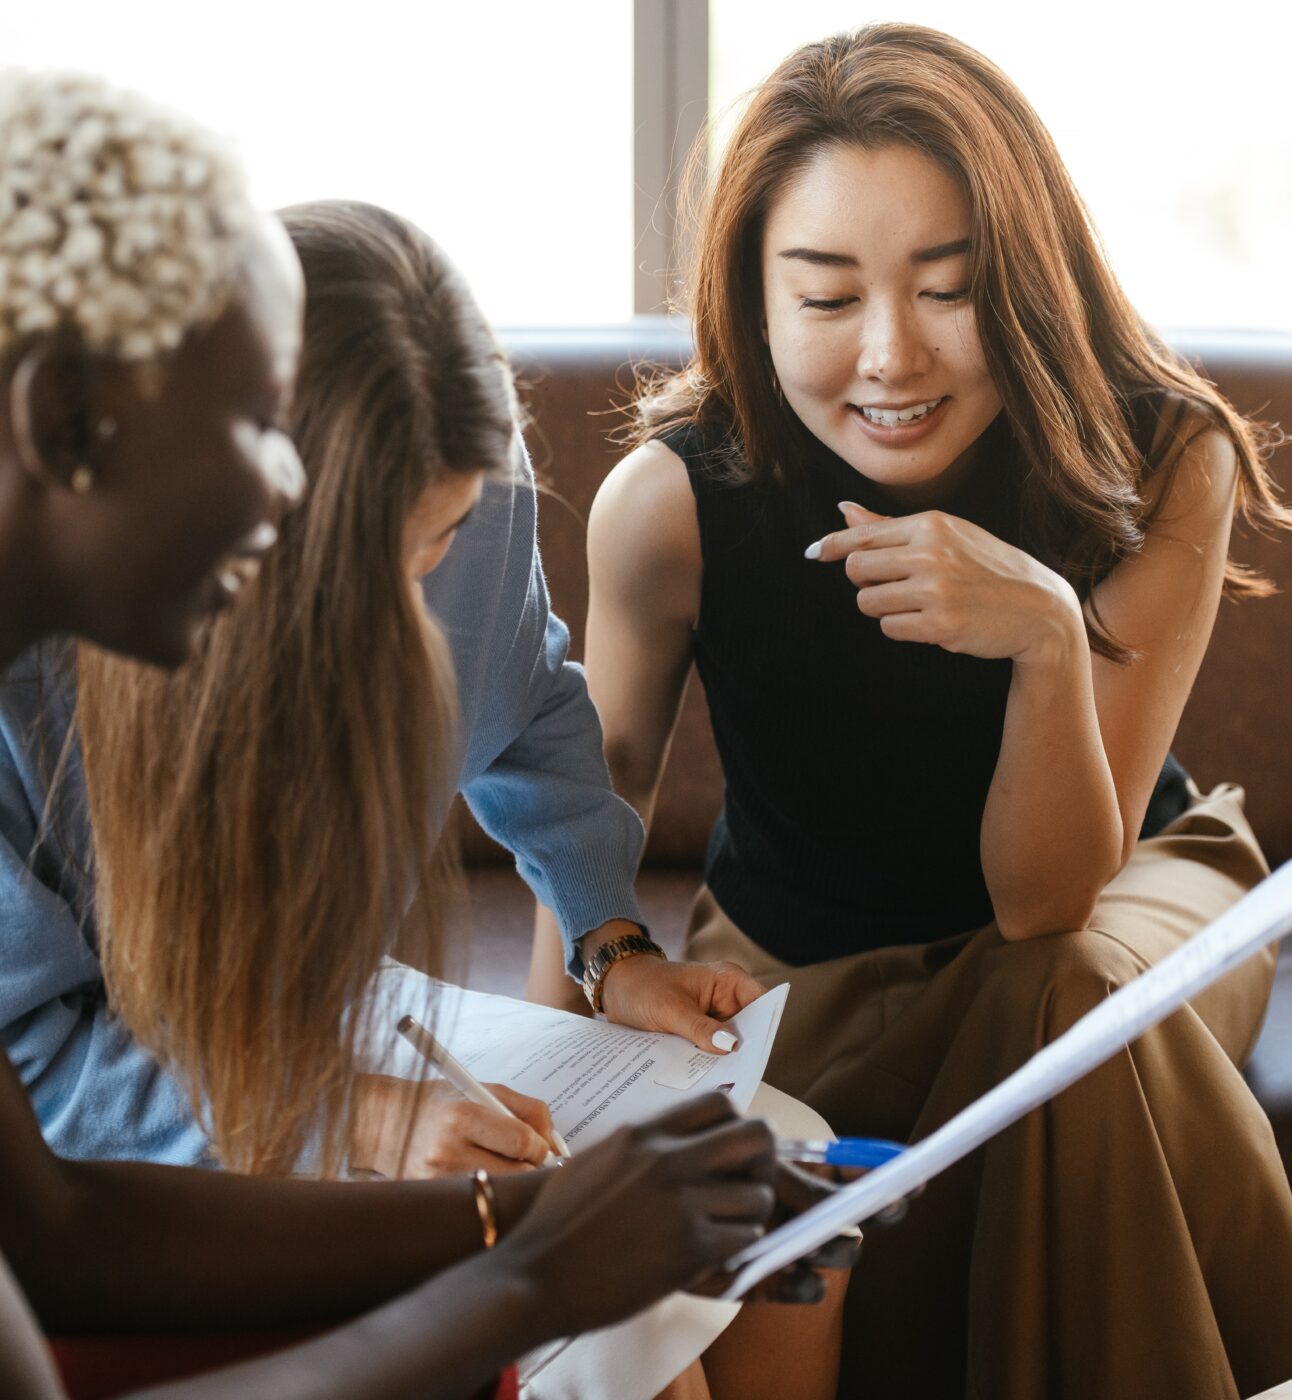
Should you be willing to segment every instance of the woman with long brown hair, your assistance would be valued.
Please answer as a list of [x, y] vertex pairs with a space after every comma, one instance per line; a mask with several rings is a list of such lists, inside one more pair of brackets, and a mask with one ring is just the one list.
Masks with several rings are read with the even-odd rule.
[[[637, 446], [602, 486], [591, 517], [587, 667], [617, 788], [648, 819], [690, 661], [705, 685], [727, 791], [688, 937], [691, 958], [731, 958], [767, 983], [793, 983], [767, 1078], [820, 1110], [837, 1130], [919, 1139], [1232, 903], [1266, 872], [1235, 787], [1200, 794], [1168, 751], [1222, 595], [1258, 595], [1265, 586], [1227, 558], [1232, 516], [1285, 527], [1263, 459], [1267, 439], [1141, 323], [1115, 281], [1051, 139], [1016, 87], [983, 56], [937, 31], [879, 24], [797, 50], [751, 96], [706, 194], [690, 298], [696, 349], [684, 371], [648, 384], [635, 406]], [[1266, 1121], [1238, 1074], [1262, 1022], [1273, 957], [1261, 957], [931, 1186], [901, 1229], [876, 1240], [850, 1289], [844, 1339], [847, 1394], [1209, 1398], [1253, 1392], [1292, 1373], [1292, 1198]], [[664, 972], [642, 956], [615, 971], [604, 1000], [613, 1019], [648, 1024]]]
[[[437, 840], [452, 791], [460, 787], [487, 827], [510, 847], [538, 892], [576, 934], [641, 920], [631, 885], [642, 836], [638, 817], [609, 790], [597, 724], [578, 671], [565, 660], [567, 632], [549, 609], [535, 542], [535, 493], [521, 446], [511, 377], [488, 327], [450, 263], [419, 230], [373, 206], [326, 202], [285, 214], [309, 287], [304, 354], [291, 426], [313, 474], [308, 508], [293, 515], [255, 584], [253, 603], [219, 619], [192, 664], [170, 676], [84, 646], [79, 652], [79, 734], [89, 755], [89, 800], [97, 833], [96, 888], [87, 879], [80, 747], [69, 743], [71, 683], [49, 658], [9, 677], [0, 710], [20, 798], [0, 804], [15, 864], [30, 850], [54, 897], [37, 899], [23, 880], [0, 881], [0, 897], [16, 931], [2, 1018], [51, 1142], [67, 1152], [192, 1163], [209, 1154], [247, 1170], [281, 1170], [310, 1142], [330, 1171], [340, 1162], [399, 1175], [385, 1119], [405, 1121], [410, 1091], [400, 1081], [346, 1076], [362, 1026], [362, 973], [394, 946], [424, 969], [463, 957], [439, 927], [455, 893], [450, 843]], [[421, 1112], [406, 1172], [535, 1164], [547, 1154], [545, 1106], [493, 1086], [533, 1127], [480, 1114], [476, 1137], [428, 1162], [420, 1149], [436, 1113]], [[195, 1106], [189, 1110], [127, 1025], [171, 1061], [195, 1069]], [[117, 1021], [87, 974], [99, 961], [97, 922], [115, 924], [101, 951]], [[56, 753], [67, 770], [48, 803], [31, 799]], [[436, 569], [461, 533], [450, 567]]]
[[[299, 462], [283, 431], [300, 346], [301, 268], [281, 227], [249, 206], [240, 174], [216, 144], [180, 120], [86, 78], [3, 76], [0, 86], [0, 484], [0, 668], [47, 634], [62, 631], [164, 667], [181, 663], [254, 574], [302, 483]], [[364, 1187], [58, 1159], [46, 1146], [7, 1056], [0, 1059], [0, 1389], [8, 1397], [63, 1395], [35, 1322], [61, 1333], [318, 1324], [385, 1302], [362, 1321], [292, 1352], [196, 1383], [201, 1395], [466, 1395], [528, 1345], [619, 1319], [716, 1265], [756, 1235], [772, 1209], [773, 1148], [765, 1126], [739, 1122], [716, 1094], [594, 1148], [560, 1172]], [[396, 847], [382, 897], [402, 907], [424, 869]], [[599, 1268], [603, 1248], [632, 1256], [632, 1267]], [[167, 880], [163, 848], [153, 878]]]
[[[577, 671], [565, 661], [566, 631], [549, 610], [535, 545], [534, 492], [519, 440], [512, 380], [490, 331], [450, 263], [419, 230], [375, 207], [330, 202], [287, 211], [285, 219], [309, 282], [304, 355], [291, 426], [313, 473], [308, 508], [291, 517], [255, 585], [253, 603], [222, 617], [184, 671], [168, 676], [84, 647], [79, 655], [79, 728], [88, 753], [98, 889], [85, 870], [80, 750], [70, 745], [43, 832], [19, 816], [44, 803], [7, 803], [8, 842], [20, 858], [31, 845], [52, 897], [35, 903], [29, 885], [0, 886], [29, 958], [26, 982], [1, 998], [6, 1026], [51, 1143], [74, 1155], [120, 1155], [187, 1163], [215, 1154], [229, 1166], [272, 1171], [294, 1161], [308, 1139], [329, 1171], [340, 1162], [399, 1175], [386, 1120], [406, 1121], [410, 1093], [401, 1082], [366, 1076], [349, 1085], [365, 974], [391, 946], [426, 969], [453, 957], [439, 930], [455, 892], [451, 850], [437, 837], [455, 787], [514, 851], [537, 889], [579, 932], [639, 916], [631, 887], [641, 823], [609, 789], [594, 715]], [[466, 1123], [455, 1151], [429, 1126], [446, 1114], [420, 1112], [407, 1171], [515, 1167], [544, 1160], [546, 1107], [494, 1086], [529, 1125], [482, 1112]], [[66, 679], [32, 667], [28, 687], [11, 678], [0, 715], [25, 794], [42, 782], [27, 741], [37, 706], [46, 753], [60, 753], [71, 720]], [[194, 1068], [195, 1111], [125, 1027], [132, 1025], [173, 1063]], [[96, 920], [115, 924], [101, 951], [119, 1020], [113, 1021], [87, 972], [100, 961]], [[460, 533], [451, 569], [435, 571]], [[343, 1142], [342, 1119], [353, 1120], [355, 1142]]]
[[[47, 768], [29, 749], [36, 709], [46, 753], [59, 754], [71, 722], [68, 685], [32, 666], [0, 695], [0, 731], [8, 735], [19, 795], [0, 805], [16, 867], [33, 846], [48, 896], [18, 878], [0, 881], [0, 900], [15, 928], [9, 987], [0, 980], [0, 1018], [52, 1145], [74, 1156], [133, 1156], [184, 1164], [206, 1160], [212, 1144], [226, 1164], [268, 1170], [292, 1160], [308, 1138], [335, 1162], [401, 1174], [399, 1137], [388, 1125], [407, 1120], [411, 1090], [400, 1081], [362, 1075], [352, 1095], [344, 1082], [361, 1026], [355, 977], [399, 936], [403, 957], [430, 968], [455, 949], [436, 929], [454, 886], [444, 844], [427, 847], [456, 787], [506, 848], [572, 942], [592, 930], [605, 940], [641, 924], [632, 881], [641, 846], [640, 820], [609, 788], [596, 720], [578, 670], [566, 660], [567, 630], [549, 608], [535, 538], [535, 493], [522, 457], [511, 379], [490, 330], [451, 265], [417, 229], [371, 206], [327, 202], [286, 212], [309, 285], [304, 359], [292, 427], [314, 477], [308, 508], [293, 518], [255, 587], [254, 606], [233, 612], [209, 633], [197, 663], [169, 677], [82, 649], [79, 705], [98, 831], [97, 892], [85, 871], [79, 751], [69, 747], [51, 821], [36, 829]], [[546, 1106], [493, 1086], [526, 1124], [423, 1092], [404, 1171], [516, 1168], [544, 1160]], [[196, 1116], [177, 1083], [124, 1028], [133, 1024], [178, 1064], [200, 1068]], [[101, 950], [120, 1021], [100, 994], [97, 920], [107, 911], [118, 928]], [[716, 1023], [689, 1016], [672, 1025], [707, 1044]], [[405, 908], [405, 890], [437, 888]], [[341, 1143], [341, 1118], [349, 1116], [355, 1141]], [[434, 568], [461, 533], [446, 568]]]
[[499, 350], [452, 269], [427, 238], [394, 216], [368, 206], [332, 204], [290, 210], [283, 216], [307, 276], [305, 346], [293, 410], [293, 435], [311, 474], [308, 505], [288, 519], [256, 582], [253, 602], [220, 619], [189, 666], [167, 675], [83, 647], [77, 663], [77, 706], [95, 852], [95, 908], [103, 936], [103, 979], [122, 1021], [165, 1063], [184, 1068], [220, 1161], [252, 1173], [289, 1170], [312, 1140], [327, 1175], [349, 1157], [351, 1119], [371, 1117], [370, 1085], [352, 1081], [357, 1044], [377, 1032], [363, 1020], [365, 984], [396, 940], [405, 958], [430, 971], [442, 968], [440, 929], [454, 900], [452, 850], [437, 838], [457, 778], [456, 697], [452, 656], [420, 588], [485, 491], [511, 505], [522, 464], [511, 383]]

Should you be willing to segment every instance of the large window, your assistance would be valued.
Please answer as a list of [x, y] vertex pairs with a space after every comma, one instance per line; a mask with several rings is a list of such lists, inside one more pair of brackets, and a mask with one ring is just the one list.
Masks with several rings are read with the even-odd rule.
[[488, 314], [501, 323], [620, 321], [632, 314], [632, 0], [564, 0], [549, 6], [522, 0], [479, 0], [473, 4], [424, 3], [419, 0], [350, 0], [343, 4], [234, 0], [199, 6], [179, 0], [58, 0], [26, 6], [6, 4], [0, 17], [0, 54], [6, 64], [91, 70], [173, 104], [236, 140], [261, 202], [271, 207], [319, 197], [351, 197], [381, 203], [411, 217], [442, 243], [463, 270]]
[[1168, 9], [1126, 0], [1089, 0], [1056, 8], [1021, 0], [928, 0], [870, 14], [853, 0], [796, 0], [792, 5], [710, 0], [711, 102], [722, 113], [796, 45], [875, 19], [898, 18], [946, 30], [984, 52], [1016, 82], [1046, 122], [1094, 218], [1118, 275], [1138, 309], [1152, 322], [1178, 327], [1292, 327], [1292, 102], [1288, 101], [1287, 57], [1292, 40], [1292, 7], [1239, 0], [1221, 7], [1188, 3]]
[[[674, 250], [667, 167], [681, 163], [675, 133], [694, 130], [699, 115], [726, 111], [794, 46], [873, 17], [853, 0], [692, 0], [479, 0], [469, 5], [401, 0], [353, 0], [332, 5], [236, 0], [203, 9], [171, 0], [65, 0], [4, 9], [0, 17], [0, 53], [6, 63], [91, 69], [171, 101], [236, 139], [266, 205], [334, 195], [376, 200], [409, 215], [435, 235], [462, 266], [492, 319], [506, 325], [614, 323], [659, 304]], [[1016, 80], [1050, 126], [1133, 300], [1150, 319], [1166, 326], [1292, 327], [1292, 107], [1283, 70], [1292, 44], [1292, 6], [1185, 4], [1172, 10], [1115, 0], [1045, 8], [1023, 0], [914, 0], [903, 10], [874, 13], [946, 28], [981, 49]]]

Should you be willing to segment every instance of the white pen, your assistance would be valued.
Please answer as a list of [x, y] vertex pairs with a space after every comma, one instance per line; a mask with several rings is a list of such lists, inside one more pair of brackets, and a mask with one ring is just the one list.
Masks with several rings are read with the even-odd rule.
[[[480, 1082], [429, 1032], [410, 1015], [404, 1015], [398, 1023], [397, 1030], [423, 1057], [426, 1061], [440, 1071], [446, 1080], [470, 1101], [513, 1118], [518, 1117]], [[549, 1152], [545, 1165], [559, 1165], [571, 1155], [568, 1147], [553, 1125], [550, 1137], [558, 1152]]]

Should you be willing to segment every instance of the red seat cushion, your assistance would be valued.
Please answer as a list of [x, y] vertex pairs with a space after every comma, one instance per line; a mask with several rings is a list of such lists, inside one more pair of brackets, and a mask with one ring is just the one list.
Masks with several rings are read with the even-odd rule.
[[[208, 1334], [139, 1334], [50, 1338], [49, 1346], [71, 1400], [109, 1400], [131, 1390], [174, 1381], [278, 1351], [321, 1334], [319, 1328], [295, 1328]], [[518, 1386], [515, 1368], [508, 1367], [496, 1384], [481, 1390], [479, 1400], [518, 1400]]]

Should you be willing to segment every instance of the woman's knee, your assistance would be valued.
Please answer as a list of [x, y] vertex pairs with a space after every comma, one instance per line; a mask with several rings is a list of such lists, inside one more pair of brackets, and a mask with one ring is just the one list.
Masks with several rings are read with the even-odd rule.
[[1044, 1039], [1062, 1032], [1143, 971], [1146, 963], [1125, 944], [1099, 929], [1088, 928], [1016, 942], [1003, 941], [988, 956], [983, 988], [996, 1014], [1015, 1024], [1021, 1016], [1030, 1024], [1044, 1017]]

